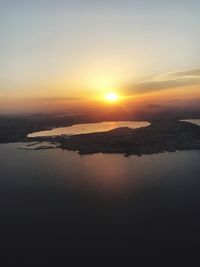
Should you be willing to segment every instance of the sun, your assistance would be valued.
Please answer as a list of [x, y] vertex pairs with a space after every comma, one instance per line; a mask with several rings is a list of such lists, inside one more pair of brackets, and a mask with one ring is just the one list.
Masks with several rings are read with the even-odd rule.
[[111, 93], [106, 93], [104, 97], [107, 102], [113, 103], [118, 101], [119, 99], [119, 95], [118, 94], [114, 92], [109, 92]]

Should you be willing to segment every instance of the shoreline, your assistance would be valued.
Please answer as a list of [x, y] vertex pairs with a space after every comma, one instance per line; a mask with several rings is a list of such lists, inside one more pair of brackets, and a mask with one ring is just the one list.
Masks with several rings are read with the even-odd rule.
[[70, 136], [64, 136], [31, 138], [29, 141], [39, 141], [37, 142], [46, 141], [60, 144], [60, 149], [66, 149], [70, 151], [77, 151], [81, 155], [100, 153], [112, 153], [124, 154], [125, 156], [134, 155], [149, 155], [167, 152], [172, 152], [184, 150], [200, 150], [200, 127], [189, 122], [179, 121], [162, 121], [157, 122], [153, 122], [150, 126], [134, 129], [126, 127], [118, 128], [110, 131], [86, 134], [81, 134]]

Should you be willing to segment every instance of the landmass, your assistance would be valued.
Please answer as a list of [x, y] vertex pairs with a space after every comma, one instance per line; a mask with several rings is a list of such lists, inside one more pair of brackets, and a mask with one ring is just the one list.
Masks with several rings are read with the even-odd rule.
[[107, 132], [77, 135], [66, 138], [63, 136], [57, 138], [57, 142], [61, 143], [61, 148], [80, 152], [78, 154], [90, 154], [102, 152], [103, 153], [121, 153], [127, 156], [134, 155], [155, 154], [165, 152], [174, 152], [178, 150], [187, 150], [200, 149], [200, 127], [189, 122], [177, 121], [170, 122], [172, 121], [162, 122], [153, 122], [150, 126], [138, 129], [122, 128], [115, 129]]
[[[151, 122], [151, 125], [146, 127], [136, 129], [124, 128], [119, 128], [106, 132], [102, 132], [87, 134], [82, 134], [71, 136], [61, 135], [63, 136], [47, 137], [42, 137], [28, 138], [27, 135], [32, 132], [64, 126], [69, 126], [76, 123], [97, 122], [102, 121], [101, 118], [93, 118], [81, 115], [78, 115], [72, 118], [70, 117], [48, 117], [43, 120], [40, 116], [35, 117], [31, 120], [21, 119], [11, 120], [12, 123], [8, 120], [4, 122], [7, 127], [0, 127], [0, 143], [17, 142], [49, 142], [53, 145], [43, 146], [39, 146], [35, 149], [44, 149], [54, 147], [56, 143], [59, 148], [75, 151], [82, 155], [86, 154], [103, 153], [120, 153], [126, 156], [133, 155], [144, 155], [161, 153], [166, 151], [170, 152], [174, 152], [178, 150], [189, 150], [200, 149], [200, 126], [190, 123], [191, 122], [180, 121], [180, 118], [165, 118], [155, 117], [145, 121]], [[144, 118], [138, 118], [144, 120]]]
[[191, 123], [182, 121], [155, 121], [149, 126], [137, 129], [123, 128], [119, 128], [106, 132], [102, 132], [96, 133], [75, 135], [70, 137], [65, 135], [54, 137], [47, 137], [33, 138], [42, 141], [51, 141], [59, 143], [61, 148], [74, 151], [78, 151], [80, 155], [99, 153], [123, 153], [125, 156], [134, 155], [154, 154], [166, 152], [174, 152], [178, 150], [189, 150], [200, 149], [200, 127]]

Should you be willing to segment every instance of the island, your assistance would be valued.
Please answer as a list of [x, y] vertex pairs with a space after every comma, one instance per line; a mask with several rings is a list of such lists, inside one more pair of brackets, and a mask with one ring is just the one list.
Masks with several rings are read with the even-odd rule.
[[200, 126], [185, 121], [167, 120], [159, 120], [157, 121], [152, 121], [150, 126], [136, 129], [124, 128], [118, 128], [107, 132], [103, 132], [86, 134], [82, 134], [71, 136], [65, 136], [65, 135], [53, 137], [42, 137], [29, 139], [32, 141], [42, 141], [57, 142], [61, 148], [73, 151], [78, 151], [79, 155], [99, 153], [120, 153], [126, 156], [133, 155], [139, 155], [137, 156], [169, 152], [174, 152], [178, 150], [189, 150], [200, 149]]
[[[33, 147], [26, 146], [30, 149], [50, 149], [58, 147], [66, 150], [76, 151], [81, 155], [99, 153], [120, 153], [126, 156], [133, 155], [144, 155], [161, 153], [166, 151], [173, 152], [179, 150], [195, 150], [200, 149], [200, 126], [184, 121], [182, 121], [184, 114], [172, 116], [170, 113], [154, 115], [142, 114], [136, 116], [118, 113], [116, 118], [116, 112], [111, 116], [88, 114], [79, 114], [73, 115], [67, 114], [63, 116], [38, 114], [30, 116], [0, 117], [0, 143], [24, 142], [28, 142], [29, 144], [39, 142], [37, 147], [31, 146]], [[28, 135], [33, 132], [46, 130], [60, 127], [64, 127], [82, 123], [90, 123], [106, 121], [118, 121], [116, 120], [124, 121], [122, 120], [145, 121], [150, 122], [150, 126], [135, 129], [125, 128], [118, 128], [110, 131], [86, 134], [81, 134], [70, 136], [65, 135], [52, 137], [39, 137], [29, 138]], [[45, 145], [41, 142], [49, 142], [51, 145]], [[192, 113], [190, 118], [195, 117]], [[199, 116], [194, 118], [199, 118]]]

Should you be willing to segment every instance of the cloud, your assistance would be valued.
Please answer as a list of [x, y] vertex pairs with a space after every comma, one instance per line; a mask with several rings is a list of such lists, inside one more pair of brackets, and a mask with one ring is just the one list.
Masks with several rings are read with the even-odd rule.
[[127, 93], [134, 94], [141, 94], [159, 91], [173, 88], [177, 87], [181, 87], [195, 85], [200, 85], [200, 69], [195, 70], [186, 71], [178, 72], [174, 72], [164, 73], [147, 80], [139, 82], [126, 88], [127, 92]]
[[81, 101], [85, 99], [81, 97], [40, 97], [39, 100], [43, 101], [47, 101], [51, 102], [52, 100], [52, 102], [59, 101]]

